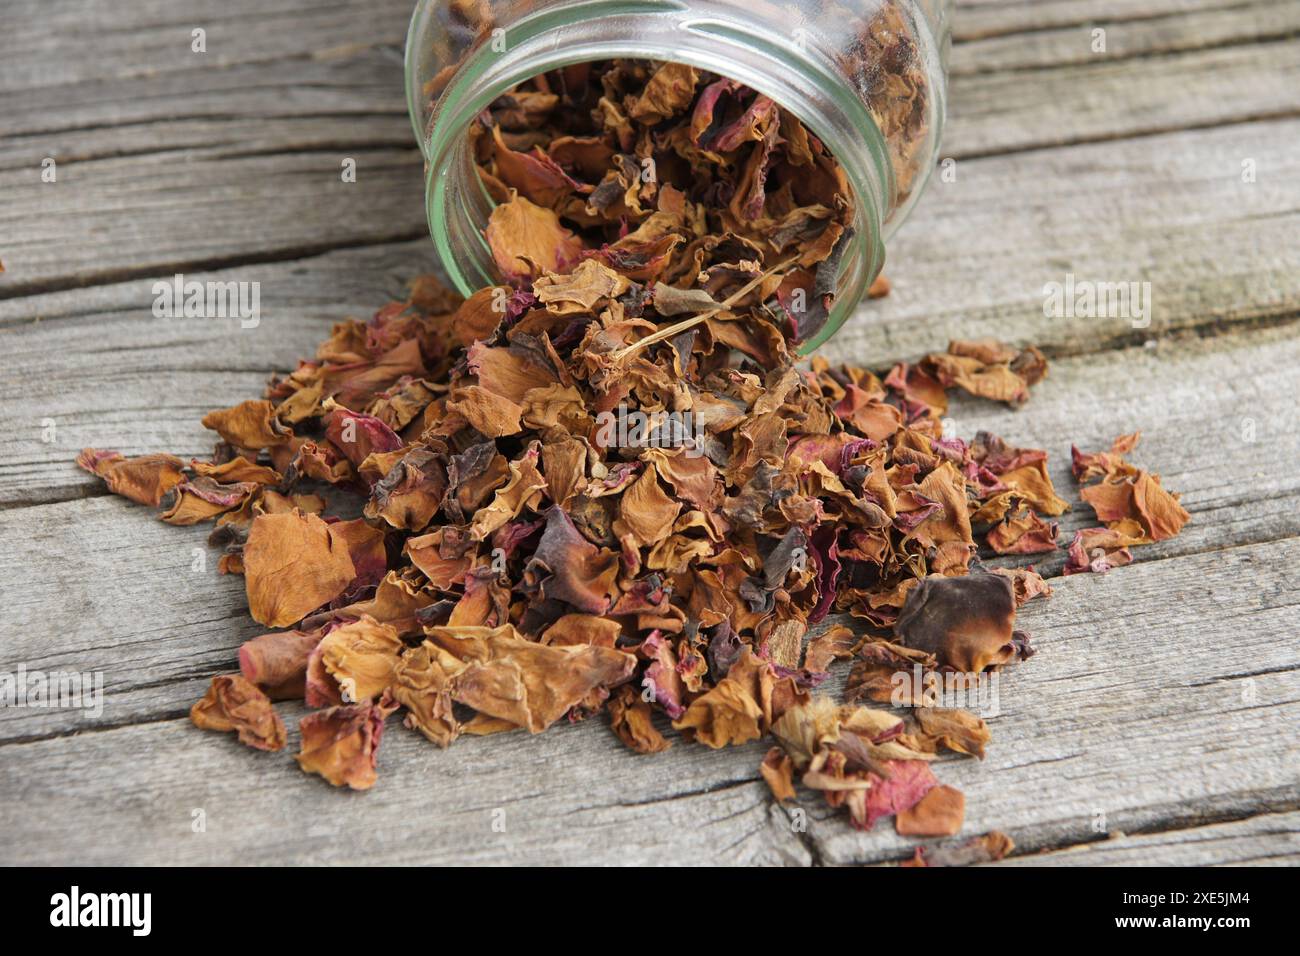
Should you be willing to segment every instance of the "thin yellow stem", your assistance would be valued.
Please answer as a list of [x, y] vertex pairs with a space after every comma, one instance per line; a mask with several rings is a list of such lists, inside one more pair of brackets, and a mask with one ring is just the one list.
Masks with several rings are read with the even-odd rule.
[[620, 362], [627, 356], [645, 347], [675, 336], [710, 318], [733, 305], [771, 276], [793, 263], [796, 259], [792, 258], [774, 266], [756, 277], [720, 303], [716, 307], [661, 329], [650, 335], [620, 350], [613, 355], [614, 361]]

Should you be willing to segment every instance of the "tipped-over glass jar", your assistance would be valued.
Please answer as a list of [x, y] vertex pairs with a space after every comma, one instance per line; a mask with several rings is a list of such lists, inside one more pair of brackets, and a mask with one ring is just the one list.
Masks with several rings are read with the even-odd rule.
[[851, 245], [841, 259], [835, 299], [828, 321], [803, 350], [815, 348], [838, 330], [883, 268], [886, 240], [910, 210], [934, 166], [944, 114], [950, 0], [584, 0], [419, 0], [409, 31], [406, 52], [406, 81], [409, 112], [427, 162], [426, 204], [431, 235], [449, 279], [465, 294], [500, 280], [483, 232], [494, 205], [477, 173], [466, 131], [482, 110], [513, 87], [540, 74], [577, 63], [626, 58], [680, 62], [734, 80], [768, 97], [803, 121], [838, 161], [853, 192], [854, 219]]

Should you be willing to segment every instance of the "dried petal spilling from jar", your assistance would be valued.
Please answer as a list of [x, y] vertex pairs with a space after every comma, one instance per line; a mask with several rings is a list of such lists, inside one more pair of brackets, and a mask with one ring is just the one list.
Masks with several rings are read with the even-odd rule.
[[[389, 715], [440, 747], [513, 729], [535, 733], [599, 715], [632, 754], [657, 754], [678, 739], [719, 749], [769, 739], [757, 774], [784, 804], [813, 791], [864, 830], [891, 816], [900, 834], [955, 834], [964, 820], [965, 796], [940, 780], [950, 755], [982, 758], [993, 737], [980, 713], [990, 677], [1032, 654], [1016, 614], [1052, 589], [1031, 566], [985, 567], [1057, 550], [1057, 519], [1070, 505], [1055, 490], [1046, 454], [980, 431], [969, 441], [944, 431], [950, 393], [1019, 406], [1048, 371], [1037, 348], [954, 340], [945, 351], [874, 370], [792, 358], [790, 343], [816, 333], [832, 301], [836, 263], [852, 213], [841, 173], [813, 136], [763, 95], [691, 68], [623, 61], [566, 68], [496, 102], [476, 128], [474, 149], [498, 205], [484, 238], [511, 284], [459, 298], [426, 276], [367, 320], [339, 322], [312, 357], [255, 397], [203, 419], [220, 439], [208, 461], [87, 449], [78, 462], [123, 497], [158, 508], [171, 523], [211, 522], [222, 573], [243, 574], [250, 615], [269, 630], [239, 648], [239, 676], [218, 677], [193, 719], [265, 750], [287, 744], [273, 701], [303, 701], [298, 764], [334, 785], [366, 790], [378, 780], [380, 742]], [[1074, 454], [1074, 470], [1105, 527], [1081, 531], [1066, 569], [1125, 564], [1130, 546], [1176, 534], [1187, 514], [1155, 477], [1125, 462], [1136, 435], [1097, 455]], [[992, 840], [923, 861], [995, 859], [1011, 845]], [[842, 701], [821, 689], [836, 666], [849, 670]]]
[[[611, 152], [632, 153], [640, 130], [660, 126], [690, 110], [689, 143], [708, 153], [727, 152], [742, 142], [769, 143], [778, 138], [789, 153], [804, 160], [816, 152], [810, 134], [765, 97], [750, 103], [739, 84], [684, 64], [641, 61], [627, 61], [642, 70], [627, 83], [604, 83], [608, 64], [576, 63], [503, 94], [492, 109], [504, 148], [515, 152], [496, 161], [508, 169], [512, 185], [529, 199], [547, 206], [554, 197], [576, 190], [600, 209], [618, 201], [623, 183], [617, 178], [607, 186], [604, 178]], [[832, 59], [845, 80], [844, 94], [859, 96], [870, 113], [893, 173], [894, 194], [886, 199], [885, 217], [906, 205], [923, 181], [932, 159], [936, 102], [926, 48], [930, 40], [920, 32], [909, 5], [892, 0], [876, 0], [865, 17], [861, 9], [826, 9], [809, 33], [809, 47]], [[424, 83], [422, 114], [432, 120], [439, 99], [478, 44], [465, 42], [467, 37], [487, 37], [504, 24], [491, 4], [455, 3], [453, 29], [435, 28], [425, 37], [435, 61], [447, 64]], [[559, 113], [595, 113], [613, 144], [600, 140], [587, 127], [572, 133], [572, 141], [551, 149], [541, 132]], [[722, 198], [722, 203], [746, 209], [764, 189], [768, 171], [758, 162], [739, 168], [743, 188]]]
[[[834, 298], [839, 261], [851, 235], [852, 194], [842, 170], [817, 137], [771, 99], [730, 80], [682, 64], [623, 60], [577, 65], [539, 76], [499, 99], [469, 131], [487, 191], [497, 203], [485, 235], [502, 278], [523, 287], [532, 279], [532, 296], [556, 319], [594, 308], [600, 295], [625, 303], [619, 323], [602, 340], [600, 352], [614, 352], [662, 329], [669, 319], [708, 314], [698, 332], [749, 351], [769, 367], [784, 358], [784, 340], [805, 342], [822, 330]], [[549, 106], [519, 115], [520, 100], [541, 103], [544, 96]], [[626, 300], [627, 282], [644, 284], [640, 300]], [[539, 276], [573, 271], [569, 279]]]

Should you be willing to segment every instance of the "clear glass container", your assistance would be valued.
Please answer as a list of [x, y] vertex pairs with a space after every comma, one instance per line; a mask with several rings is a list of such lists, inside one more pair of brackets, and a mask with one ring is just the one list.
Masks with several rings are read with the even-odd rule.
[[477, 115], [512, 87], [541, 73], [577, 63], [620, 58], [677, 61], [735, 80], [765, 95], [798, 117], [838, 160], [855, 195], [853, 243], [843, 256], [833, 310], [823, 330], [802, 349], [815, 349], [842, 325], [883, 267], [886, 241], [914, 204], [935, 163], [944, 114], [950, 0], [745, 0], [418, 0], [405, 48], [408, 109], [427, 164], [426, 203], [431, 234], [449, 279], [463, 294], [499, 281], [483, 232], [493, 206], [474, 165], [466, 131]]

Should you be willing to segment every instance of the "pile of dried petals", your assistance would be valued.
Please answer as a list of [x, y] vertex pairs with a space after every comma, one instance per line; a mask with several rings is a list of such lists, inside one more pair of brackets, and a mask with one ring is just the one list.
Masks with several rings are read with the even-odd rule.
[[[563, 315], [582, 316], [607, 288], [609, 270], [619, 275], [611, 298], [625, 302], [618, 323], [603, 335], [596, 351], [608, 372], [615, 345], [642, 338], [654, 320], [709, 315], [696, 323], [700, 336], [745, 352], [767, 369], [787, 362], [787, 342], [813, 339], [827, 321], [839, 264], [850, 239], [853, 204], [845, 174], [817, 138], [767, 97], [684, 64], [622, 60], [575, 66], [542, 75], [500, 98], [469, 130], [481, 176], [496, 205], [485, 233], [499, 273], [521, 290], [519, 308], [542, 304]], [[546, 273], [573, 273], [569, 280], [537, 282]], [[641, 299], [622, 298], [636, 285]]]
[[[1017, 405], [1047, 372], [1040, 352], [966, 341], [880, 376], [856, 367], [797, 366], [788, 345], [804, 328], [786, 306], [798, 288], [825, 310], [824, 267], [833, 262], [846, 206], [833, 166], [798, 124], [740, 89], [684, 73], [616, 64], [603, 87], [619, 91], [630, 138], [661, 134], [718, 175], [673, 187], [665, 159], [653, 190], [624, 162], [622, 126], [540, 132], [528, 153], [504, 134], [510, 110], [529, 117], [531, 100], [505, 97], [484, 121], [481, 157], [505, 192], [486, 237], [514, 286], [485, 289], [462, 301], [426, 277], [366, 322], [340, 322], [316, 354], [257, 398], [203, 418], [221, 439], [210, 462], [85, 450], [78, 462], [130, 500], [163, 508], [162, 520], [183, 525], [212, 520], [223, 572], [244, 575], [251, 617], [272, 630], [242, 645], [238, 674], [216, 677], [192, 719], [264, 750], [282, 749], [287, 735], [272, 700], [306, 699], [298, 763], [336, 785], [370, 788], [386, 718], [403, 709], [406, 725], [436, 743], [605, 714], [616, 736], [642, 754], [667, 749], [664, 720], [687, 739], [715, 748], [774, 738], [760, 771], [779, 799], [793, 798], [795, 775], [863, 829], [890, 815], [903, 835], [955, 834], [965, 813], [962, 793], [938, 783], [929, 764], [942, 750], [981, 757], [990, 735], [982, 719], [965, 712], [918, 705], [905, 716], [859, 703], [889, 701], [896, 671], [983, 673], [1030, 656], [1028, 637], [1013, 628], [1018, 606], [1050, 590], [1032, 569], [984, 571], [975, 560], [978, 534], [994, 554], [1054, 551], [1064, 501], [1054, 492], [1043, 451], [1017, 448], [988, 433], [969, 443], [941, 432], [949, 388]], [[1107, 528], [1082, 533], [1070, 555], [1075, 571], [1123, 563], [1124, 547], [1174, 534], [1188, 516], [1154, 478], [1122, 461], [1135, 437], [1098, 456], [1075, 455], [1076, 475], [1100, 481], [1083, 492]], [[836, 660], [853, 661], [845, 704], [814, 694]], [[848, 612], [863, 624], [812, 629], [833, 612]], [[583, 237], [566, 236], [561, 217], [586, 223]], [[1004, 837], [966, 854], [1005, 854]]]

